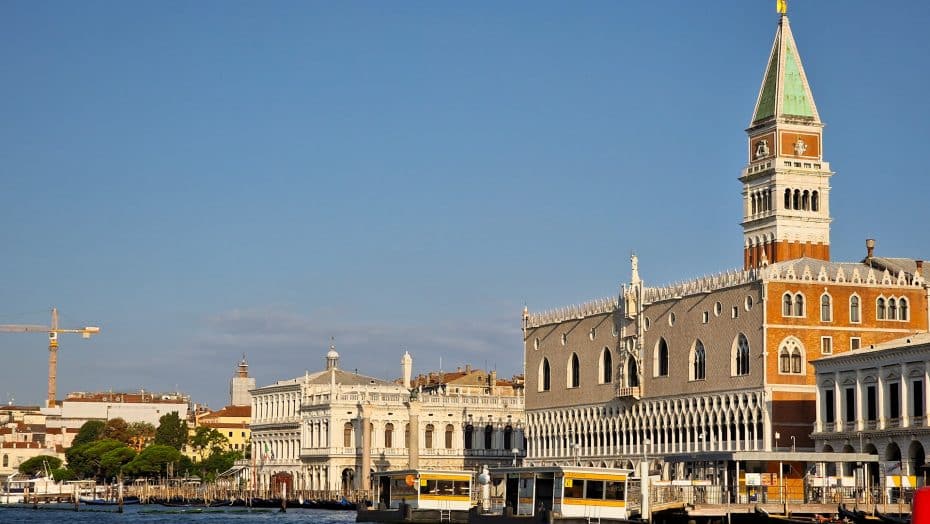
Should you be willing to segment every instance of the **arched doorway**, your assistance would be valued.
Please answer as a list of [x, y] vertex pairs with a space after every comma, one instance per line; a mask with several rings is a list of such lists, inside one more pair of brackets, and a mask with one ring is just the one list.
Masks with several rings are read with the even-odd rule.
[[922, 445], [919, 441], [915, 440], [911, 442], [911, 443], [908, 449], [908, 463], [907, 474], [911, 475], [915, 475], [922, 471], [925, 465], [926, 459], [926, 454]]
[[[878, 491], [877, 491], [881, 484], [881, 480], [879, 472], [879, 464], [876, 462], [866, 462], [866, 468], [868, 481], [868, 485], [872, 487], [873, 495], [877, 499]], [[864, 452], [878, 457], [879, 455], [878, 451], [874, 444], [870, 443], [864, 447]]]
[[355, 473], [354, 469], [348, 468], [344, 468], [341, 474], [341, 487], [343, 495], [347, 496], [351, 494], [355, 488]]
[[[836, 471], [836, 463], [831, 461], [832, 462], [826, 462], [825, 465], [826, 470], [823, 474], [828, 477], [836, 476], [837, 472]], [[833, 453], [834, 449], [829, 445], [825, 445], [822, 452], [829, 453]]]
[[[843, 477], [848, 477], [853, 476], [856, 465], [854, 462], [842, 462]], [[843, 447], [842, 452], [845, 453], [855, 453], [854, 448], [848, 444]]]
[[281, 472], [273, 474], [271, 480], [272, 494], [273, 498], [281, 497], [282, 498], [289, 498], [293, 493], [293, 477], [291, 473]]

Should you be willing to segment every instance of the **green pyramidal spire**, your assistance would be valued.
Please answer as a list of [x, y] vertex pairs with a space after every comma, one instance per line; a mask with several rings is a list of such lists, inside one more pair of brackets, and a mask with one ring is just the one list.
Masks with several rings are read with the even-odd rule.
[[755, 125], [769, 119], [789, 118], [805, 120], [820, 123], [819, 117], [790, 26], [787, 16], [781, 16], [770, 56], [751, 124]]

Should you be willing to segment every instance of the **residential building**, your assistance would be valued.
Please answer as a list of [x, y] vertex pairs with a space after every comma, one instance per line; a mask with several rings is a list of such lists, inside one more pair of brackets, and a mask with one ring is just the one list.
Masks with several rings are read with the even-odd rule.
[[[529, 464], [571, 464], [631, 467], [646, 460], [665, 477], [676, 479], [708, 475], [733, 488], [744, 472], [771, 472], [786, 450], [812, 452], [804, 460], [821, 461], [810, 435], [815, 417], [817, 389], [812, 361], [825, 355], [842, 354], [928, 329], [928, 287], [921, 260], [878, 257], [871, 239], [863, 261], [839, 262], [830, 261], [830, 165], [824, 158], [823, 128], [787, 16], [781, 16], [749, 128], [746, 167], [742, 170], [743, 225], [742, 268], [666, 286], [650, 286], [641, 278], [638, 258], [632, 255], [630, 281], [622, 285], [618, 296], [545, 312], [523, 312], [528, 454]], [[833, 457], [839, 461], [868, 458], [852, 453]], [[701, 462], [714, 463], [713, 474], [698, 466]], [[797, 482], [805, 470], [803, 466], [791, 470]]]
[[11, 475], [16, 473], [20, 464], [32, 457], [42, 455], [49, 455], [64, 459], [63, 449], [55, 445], [55, 439], [47, 436], [45, 417], [38, 406], [20, 406], [10, 404], [0, 407], [0, 485]]
[[443, 388], [437, 380], [414, 385], [412, 378], [412, 358], [406, 352], [401, 361], [403, 380], [398, 383], [340, 370], [338, 354], [332, 346], [326, 356], [326, 369], [252, 390], [252, 454], [255, 477], [258, 489], [279, 492], [283, 483], [291, 489], [336, 493], [349, 493], [370, 488], [370, 474], [375, 471], [420, 468], [459, 470], [477, 468], [484, 464], [511, 464], [524, 455], [524, 421], [522, 388], [513, 388], [513, 381], [496, 381], [496, 374], [478, 370], [455, 378], [482, 376], [480, 383], [469, 389], [462, 384]]
[[179, 393], [150, 393], [143, 390], [137, 393], [125, 392], [97, 392], [93, 393], [77, 392], [71, 393], [55, 407], [42, 409], [42, 413], [46, 415], [49, 436], [55, 440], [55, 444], [67, 449], [82, 425], [91, 420], [105, 421], [120, 417], [128, 423], [139, 422], [147, 422], [157, 427], [162, 416], [176, 412], [181, 420], [187, 420], [190, 407], [190, 397]]

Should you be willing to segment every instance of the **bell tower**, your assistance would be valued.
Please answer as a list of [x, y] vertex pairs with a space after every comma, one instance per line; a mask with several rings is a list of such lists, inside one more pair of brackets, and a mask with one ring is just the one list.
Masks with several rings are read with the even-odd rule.
[[739, 179], [743, 185], [744, 268], [748, 269], [771, 263], [806, 257], [829, 261], [830, 238], [829, 179], [833, 174], [822, 156], [822, 134], [823, 128], [789, 23], [786, 9], [781, 11], [774, 41], [750, 125], [748, 129], [748, 162]]

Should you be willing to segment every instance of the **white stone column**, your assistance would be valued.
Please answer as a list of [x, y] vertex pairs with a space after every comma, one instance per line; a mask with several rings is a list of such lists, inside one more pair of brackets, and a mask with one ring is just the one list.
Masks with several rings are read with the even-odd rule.
[[880, 365], [877, 369], [877, 387], [876, 385], [877, 402], [878, 420], [877, 429], [886, 429], [886, 424], [887, 416], [889, 409], [886, 404], [887, 396], [885, 393], [885, 389], [886, 385], [883, 377], [882, 376], [882, 369]]
[[[907, 374], [907, 366], [905, 362], [900, 365], [900, 371], [901, 377], [900, 382], [901, 386], [900, 397], [900, 407], [901, 411], [900, 416], [900, 427], [908, 427], [910, 424], [910, 412], [912, 402], [910, 398], [910, 392], [911, 388], [909, 382], [909, 378]], [[903, 449], [901, 453], [907, 453]]]
[[[856, 405], [856, 428], [859, 432], [865, 430], [866, 422], [865, 423], [866, 413], [864, 402], [866, 395], [864, 391], [865, 386], [863, 379], [863, 373], [861, 369], [857, 369], [856, 374], [855, 399]], [[857, 450], [861, 453], [863, 450]]]

